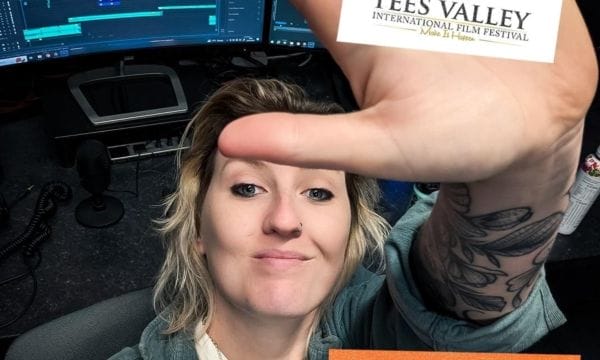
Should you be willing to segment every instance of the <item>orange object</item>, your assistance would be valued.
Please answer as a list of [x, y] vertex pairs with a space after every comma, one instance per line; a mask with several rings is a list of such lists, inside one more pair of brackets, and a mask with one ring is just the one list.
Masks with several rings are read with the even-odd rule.
[[581, 360], [581, 355], [561, 355], [539, 354], [491, 353], [459, 352], [442, 352], [420, 351], [392, 351], [370, 350], [352, 350], [330, 349], [329, 356], [329, 360]]

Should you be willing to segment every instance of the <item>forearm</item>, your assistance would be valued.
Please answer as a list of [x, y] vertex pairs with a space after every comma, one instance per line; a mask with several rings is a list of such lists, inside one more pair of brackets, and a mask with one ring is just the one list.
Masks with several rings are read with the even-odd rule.
[[497, 176], [483, 181], [465, 184], [443, 184], [436, 204], [429, 220], [423, 227], [413, 248], [413, 272], [426, 302], [437, 310], [443, 310], [457, 317], [480, 321], [495, 319], [519, 307], [526, 300], [551, 249], [562, 215], [568, 204], [568, 190], [572, 182], [579, 155], [582, 126], [578, 126], [556, 143], [553, 147], [514, 166]]

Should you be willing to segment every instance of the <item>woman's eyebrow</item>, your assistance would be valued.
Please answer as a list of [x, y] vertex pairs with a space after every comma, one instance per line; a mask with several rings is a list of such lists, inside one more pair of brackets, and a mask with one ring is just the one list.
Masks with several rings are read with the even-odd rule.
[[224, 163], [222, 169], [225, 170], [230, 164], [234, 164], [239, 163], [258, 169], [263, 169], [267, 166], [266, 165], [263, 161], [247, 159], [246, 159], [227, 158]]

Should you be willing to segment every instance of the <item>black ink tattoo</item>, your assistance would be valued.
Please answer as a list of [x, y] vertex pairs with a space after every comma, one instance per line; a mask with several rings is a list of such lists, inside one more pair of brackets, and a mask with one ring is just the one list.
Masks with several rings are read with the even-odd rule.
[[[472, 309], [463, 311], [462, 316], [472, 319], [475, 314], [493, 311], [500, 312], [506, 307], [507, 299], [501, 296], [486, 295], [481, 289], [497, 282], [499, 278], [509, 276], [501, 268], [501, 258], [523, 256], [542, 248], [535, 257], [532, 268], [506, 281], [507, 291], [515, 294], [510, 304], [516, 308], [523, 303], [523, 291], [534, 283], [552, 246], [552, 238], [562, 218], [562, 213], [555, 213], [541, 220], [524, 225], [534, 215], [530, 207], [513, 208], [476, 216], [469, 216], [471, 199], [468, 187], [464, 184], [446, 185], [446, 192], [451, 210], [447, 214], [447, 229], [453, 229], [436, 235], [440, 237], [435, 249], [443, 268], [439, 273], [440, 279], [435, 279], [422, 268], [418, 275], [421, 284], [426, 283], [424, 291], [448, 309], [456, 306], [458, 297]], [[491, 241], [486, 238], [500, 231], [512, 231], [508, 234]], [[487, 259], [490, 266], [475, 265], [476, 257]], [[432, 264], [436, 261], [431, 259], [427, 260]]]
[[539, 273], [549, 254], [555, 240], [552, 240], [545, 245], [537, 254], [533, 261], [533, 267], [527, 271], [510, 279], [506, 283], [509, 292], [516, 292], [515, 296], [513, 297], [512, 304], [515, 308], [519, 307], [523, 301], [521, 293], [525, 289], [533, 285], [539, 276]]

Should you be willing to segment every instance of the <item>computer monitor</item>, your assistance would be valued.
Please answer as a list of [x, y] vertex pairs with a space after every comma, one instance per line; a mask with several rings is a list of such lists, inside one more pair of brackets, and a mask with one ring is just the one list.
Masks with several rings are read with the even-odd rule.
[[0, 66], [37, 62], [86, 54], [114, 52], [137, 49], [172, 46], [258, 44], [262, 43], [265, 7], [264, 0], [61, 0], [2, 0], [0, 4]]
[[324, 48], [310, 29], [305, 19], [294, 7], [288, 0], [273, 0], [272, 5], [269, 30], [268, 41], [269, 45], [279, 47], [285, 47], [311, 49], [322, 49]]

